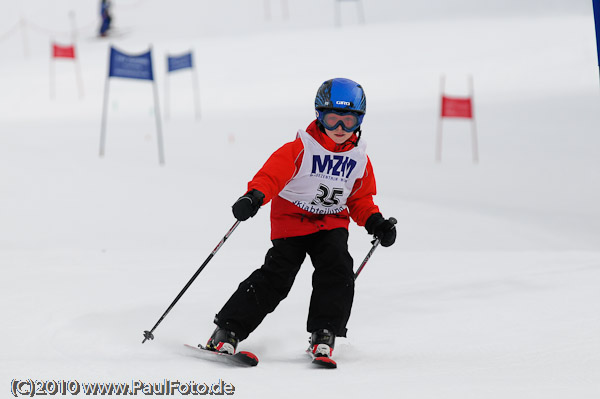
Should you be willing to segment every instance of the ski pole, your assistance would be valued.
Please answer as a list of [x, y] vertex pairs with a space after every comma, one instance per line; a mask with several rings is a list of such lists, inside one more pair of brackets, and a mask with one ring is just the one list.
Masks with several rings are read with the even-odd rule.
[[[372, 246], [370, 250], [361, 264], [357, 270], [354, 275], [354, 279], [356, 280], [375, 250], [379, 245], [381, 240], [377, 237], [376, 239], [372, 241]], [[388, 219], [394, 226], [397, 222], [397, 220], [392, 217]]]
[[240, 223], [240, 221], [236, 220], [235, 224], [232, 226], [219, 243], [192, 277], [170, 305], [157, 322], [150, 331], [145, 330], [143, 334], [145, 339], [141, 342], [144, 343], [148, 340], [153, 340], [154, 338], [153, 332], [175, 305], [210, 261], [225, 242], [237, 227]]

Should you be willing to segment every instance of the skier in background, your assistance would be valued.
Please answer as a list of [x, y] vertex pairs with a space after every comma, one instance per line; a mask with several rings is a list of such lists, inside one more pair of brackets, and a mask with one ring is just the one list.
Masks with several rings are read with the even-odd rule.
[[101, 0], [100, 13], [102, 21], [99, 33], [101, 37], [106, 37], [110, 28], [112, 17], [110, 11], [111, 4], [109, 0]]
[[264, 264], [243, 281], [214, 319], [217, 326], [207, 344], [207, 349], [234, 354], [237, 347], [288, 294], [301, 265], [308, 253], [314, 267], [312, 282], [313, 287], [306, 329], [310, 334], [310, 349], [314, 356], [331, 357], [336, 336], [345, 337], [354, 295], [354, 280], [353, 261], [348, 251], [348, 229], [350, 218], [380, 240], [382, 246], [387, 247], [395, 243], [396, 233], [394, 224], [383, 216], [373, 201], [376, 185], [371, 163], [365, 152], [366, 144], [361, 138], [361, 125], [366, 109], [366, 98], [362, 87], [350, 79], [336, 78], [324, 82], [318, 90], [315, 101], [316, 118], [305, 131], [299, 130], [296, 139], [275, 151], [249, 183], [247, 192], [233, 204], [232, 211], [237, 220], [244, 221], [256, 214], [261, 206], [271, 201], [271, 238], [273, 246], [267, 253]]

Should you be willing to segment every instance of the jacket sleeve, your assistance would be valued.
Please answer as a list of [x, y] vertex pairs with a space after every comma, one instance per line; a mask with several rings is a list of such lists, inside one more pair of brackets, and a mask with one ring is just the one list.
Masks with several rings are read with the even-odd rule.
[[349, 210], [350, 215], [355, 222], [360, 226], [364, 226], [368, 218], [373, 214], [379, 212], [379, 208], [374, 204], [373, 197], [376, 193], [376, 183], [371, 162], [369, 158], [367, 158], [367, 165], [363, 176], [355, 181], [352, 192], [349, 197], [346, 204]]
[[301, 164], [304, 148], [301, 139], [298, 138], [294, 141], [286, 144], [274, 152], [248, 184], [248, 191], [255, 189], [261, 191], [265, 196], [263, 205], [279, 194], [285, 186], [297, 173]]

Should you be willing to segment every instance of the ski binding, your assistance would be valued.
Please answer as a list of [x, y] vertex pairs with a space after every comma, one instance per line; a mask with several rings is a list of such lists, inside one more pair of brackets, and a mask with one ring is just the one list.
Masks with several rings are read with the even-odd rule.
[[312, 359], [311, 363], [315, 366], [319, 368], [328, 368], [330, 369], [337, 368], [337, 363], [332, 359], [328, 357], [324, 356], [315, 356], [309, 348], [306, 352]]

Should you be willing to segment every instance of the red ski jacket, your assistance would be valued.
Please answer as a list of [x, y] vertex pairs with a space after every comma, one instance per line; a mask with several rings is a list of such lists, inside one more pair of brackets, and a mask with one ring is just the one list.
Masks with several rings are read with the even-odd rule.
[[[367, 219], [374, 213], [379, 212], [379, 208], [373, 203], [373, 197], [376, 193], [376, 184], [371, 163], [367, 156], [367, 165], [363, 176], [356, 181], [346, 204], [347, 208], [340, 213], [323, 215], [306, 211], [278, 195], [299, 170], [302, 162], [304, 146], [299, 136], [295, 141], [287, 143], [273, 153], [263, 166], [248, 184], [248, 190], [257, 189], [265, 195], [263, 205], [272, 200], [271, 211], [271, 239], [283, 238], [307, 235], [323, 230], [329, 230], [337, 228], [348, 228], [350, 216], [360, 226], [364, 226]], [[315, 120], [308, 127], [306, 131], [321, 145], [326, 149], [333, 152], [343, 152], [352, 149], [355, 135], [343, 144], [337, 144], [318, 128]]]

